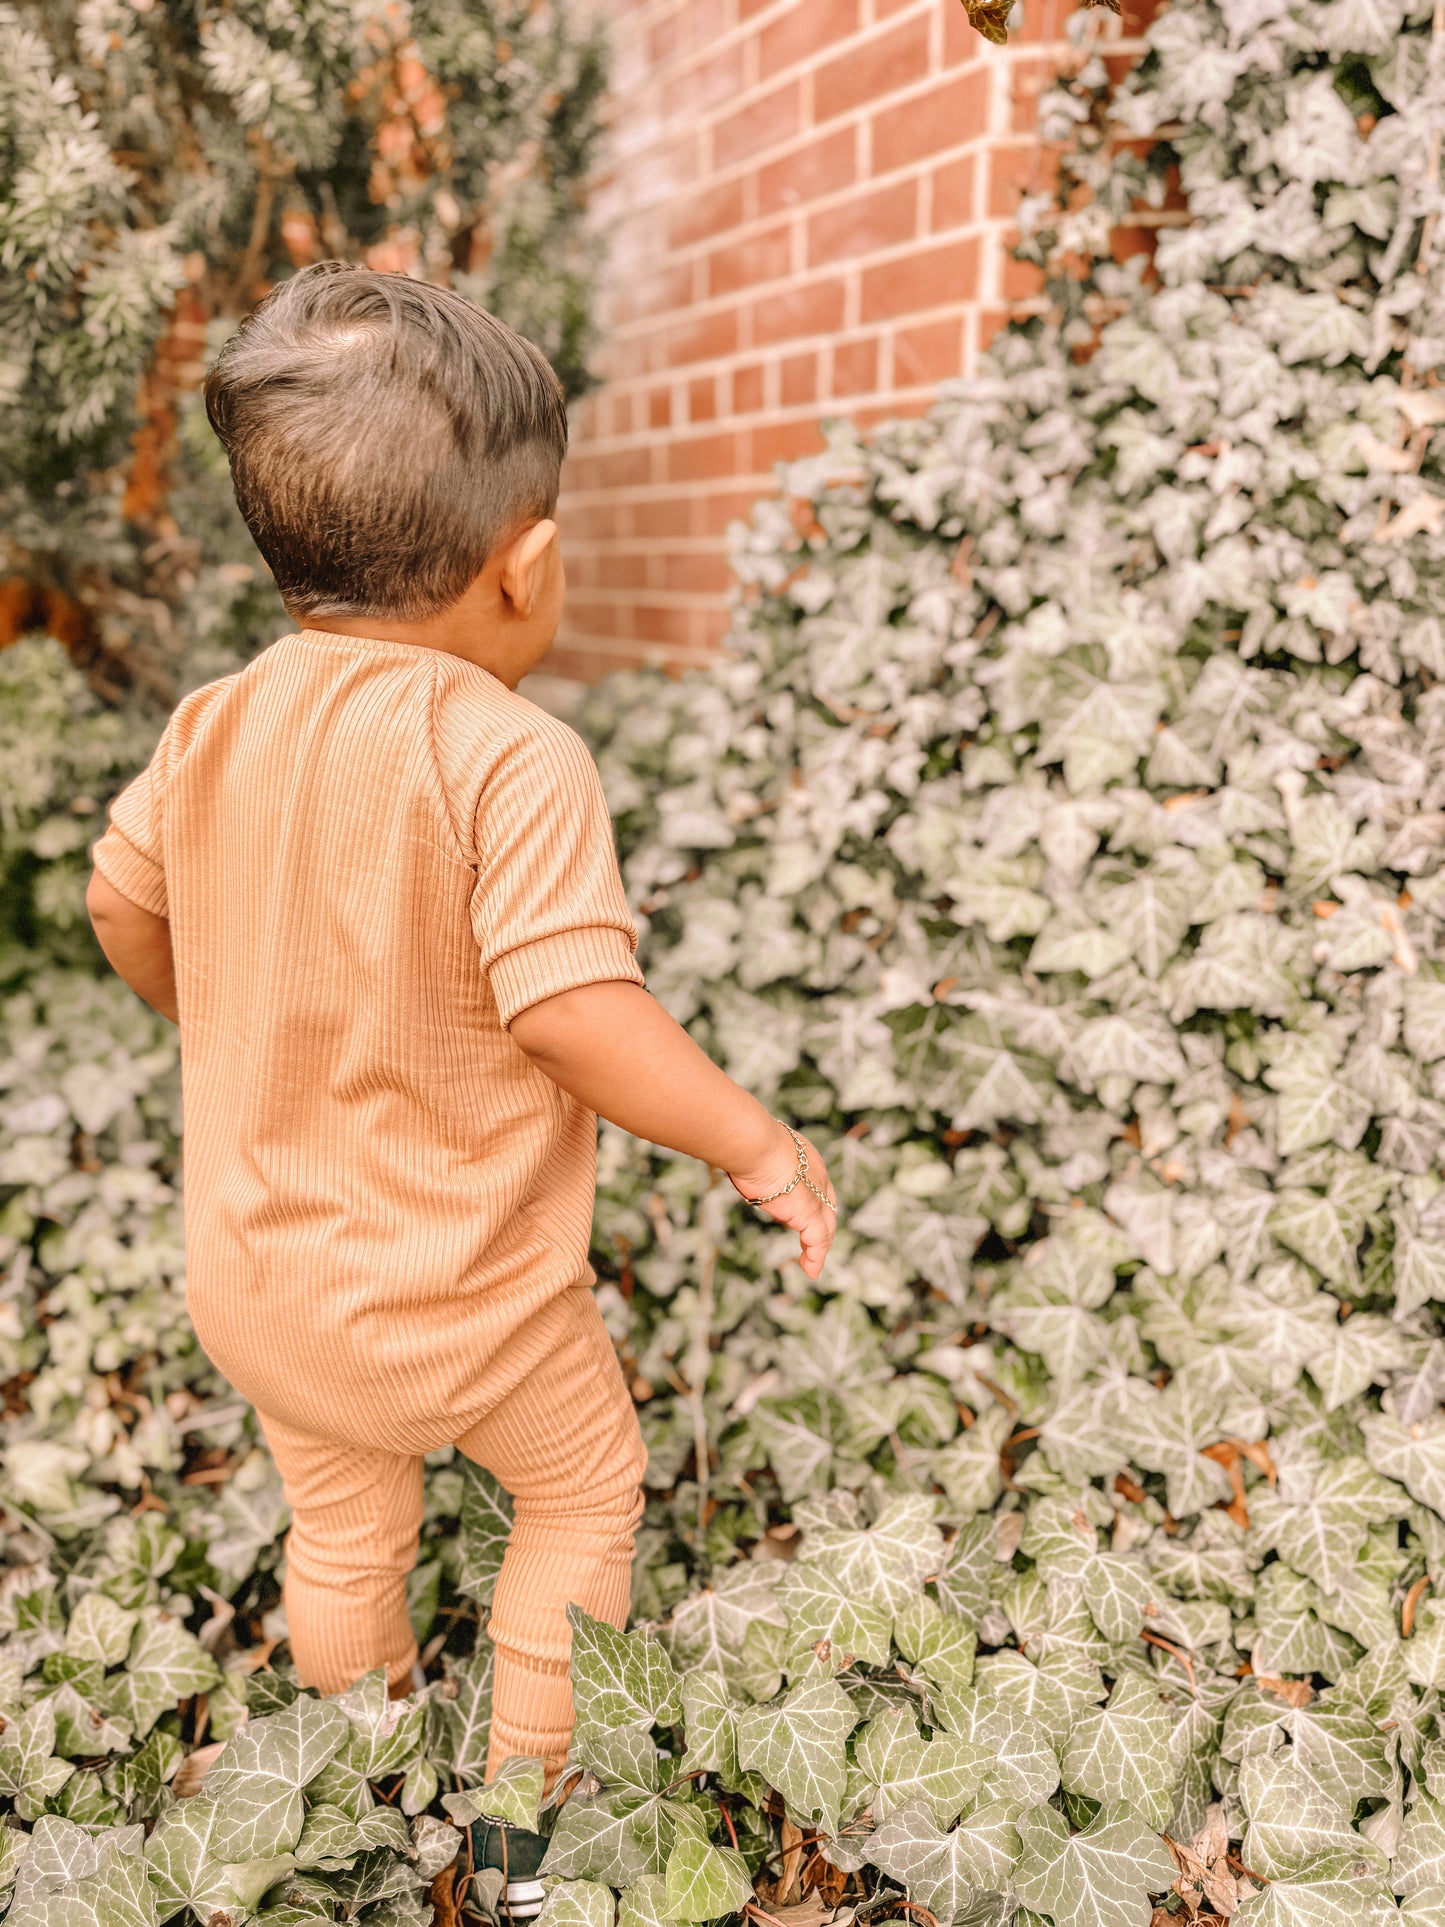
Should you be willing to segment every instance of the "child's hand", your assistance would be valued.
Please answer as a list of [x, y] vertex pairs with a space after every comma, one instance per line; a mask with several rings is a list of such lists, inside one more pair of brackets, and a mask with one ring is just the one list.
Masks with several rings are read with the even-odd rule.
[[822, 1198], [801, 1181], [780, 1196], [768, 1197], [793, 1181], [798, 1169], [798, 1151], [792, 1136], [779, 1124], [776, 1147], [755, 1167], [727, 1174], [735, 1189], [747, 1200], [768, 1199], [757, 1207], [781, 1224], [798, 1231], [800, 1238], [800, 1264], [810, 1280], [818, 1277], [834, 1237], [836, 1225], [836, 1197], [824, 1163], [814, 1144], [800, 1133], [808, 1158], [806, 1177]]

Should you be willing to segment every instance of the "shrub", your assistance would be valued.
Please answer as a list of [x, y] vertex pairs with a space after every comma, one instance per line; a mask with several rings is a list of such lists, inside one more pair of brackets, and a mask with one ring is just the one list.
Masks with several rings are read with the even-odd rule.
[[339, 257], [455, 283], [538, 341], [574, 394], [587, 385], [597, 242], [585, 224], [585, 182], [595, 157], [605, 67], [601, 34], [560, 0], [413, 0], [409, 5], [359, 7], [333, 0], [155, 6], [154, 0], [21, 0], [0, 10], [0, 250], [9, 289], [0, 323], [0, 458], [5, 535], [0, 586], [0, 642], [41, 628], [64, 642], [107, 698], [132, 688], [162, 703], [229, 667], [277, 631], [281, 611], [232, 504], [225, 462], [206, 424], [196, 389], [209, 353], [274, 282], [315, 258]]

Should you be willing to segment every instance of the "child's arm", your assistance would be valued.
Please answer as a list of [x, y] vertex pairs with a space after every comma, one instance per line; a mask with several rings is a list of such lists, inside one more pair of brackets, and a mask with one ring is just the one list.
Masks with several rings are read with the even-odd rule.
[[[602, 981], [567, 990], [521, 1010], [511, 1019], [510, 1034], [527, 1056], [561, 1087], [591, 1109], [636, 1136], [701, 1159], [725, 1171], [743, 1197], [761, 1197], [789, 1183], [797, 1167], [797, 1150], [788, 1132], [752, 1097], [717, 1067], [643, 987], [626, 981]], [[772, 1217], [800, 1233], [802, 1270], [816, 1279], [833, 1238], [835, 1213], [801, 1183], [764, 1207]], [[830, 1201], [834, 1194], [821, 1158], [808, 1142], [809, 1178]]]
[[97, 870], [93, 870], [84, 900], [100, 947], [117, 973], [140, 997], [173, 1023], [179, 1022], [169, 921], [131, 902]]

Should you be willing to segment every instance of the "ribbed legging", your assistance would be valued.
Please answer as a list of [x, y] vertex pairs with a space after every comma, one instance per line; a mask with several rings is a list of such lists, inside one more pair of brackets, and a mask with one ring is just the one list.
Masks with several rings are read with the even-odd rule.
[[[625, 1623], [645, 1453], [634, 1409], [597, 1306], [589, 1292], [568, 1292], [573, 1311], [560, 1344], [454, 1444], [466, 1457], [490, 1470], [514, 1499], [514, 1523], [497, 1582], [488, 1628], [497, 1649], [487, 1778], [514, 1754], [545, 1758], [550, 1781], [566, 1756], [573, 1724], [566, 1608], [570, 1602], [621, 1628]], [[405, 1681], [418, 1655], [406, 1601], [406, 1580], [415, 1563], [423, 1506], [423, 1459], [326, 1439], [259, 1413], [291, 1507], [284, 1595], [291, 1650], [301, 1683], [335, 1693], [382, 1664], [393, 1687]]]

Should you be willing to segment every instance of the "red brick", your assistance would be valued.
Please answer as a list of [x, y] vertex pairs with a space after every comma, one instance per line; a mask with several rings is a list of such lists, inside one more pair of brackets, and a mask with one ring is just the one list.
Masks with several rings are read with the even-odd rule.
[[560, 509], [564, 543], [569, 555], [583, 548], [590, 542], [602, 541], [610, 537], [615, 519], [611, 505], [599, 502], [574, 501], [570, 496], [564, 470], [564, 485]]
[[[970, 25], [963, 4], [940, 9], [942, 16], [942, 62], [945, 69], [974, 63], [996, 61], [1001, 51], [990, 44]], [[1031, 8], [1036, 0], [1025, 0]]]
[[795, 407], [814, 403], [818, 394], [818, 358], [815, 351], [804, 354], [786, 357], [780, 363], [780, 399], [782, 407]]
[[876, 336], [858, 339], [834, 345], [831, 390], [834, 397], [872, 391], [876, 388], [878, 379], [878, 344]]
[[958, 147], [987, 133], [991, 69], [980, 66], [941, 82], [926, 91], [884, 108], [872, 116], [872, 172], [882, 174]]
[[720, 486], [702, 499], [700, 521], [702, 534], [720, 537], [734, 520], [747, 520], [759, 493], [754, 486], [728, 488]]
[[744, 183], [740, 178], [682, 195], [670, 210], [668, 220], [668, 246], [675, 249], [709, 238], [741, 223], [744, 218]]
[[672, 420], [672, 395], [670, 387], [660, 386], [651, 392], [648, 398], [648, 424], [651, 429], [669, 428]]
[[732, 375], [731, 411], [736, 415], [757, 412], [762, 408], [764, 396], [764, 367], [760, 364], [756, 363], [734, 369]]
[[922, 78], [927, 71], [929, 24], [924, 16], [905, 20], [817, 70], [814, 77], [814, 116], [819, 122], [857, 108]]
[[850, 411], [850, 419], [861, 429], [868, 429], [899, 417], [916, 417], [925, 413], [932, 404], [932, 395], [891, 398], [886, 402]]
[[864, 270], [862, 284], [862, 321], [899, 317], [947, 305], [964, 303], [977, 294], [978, 268], [978, 242], [973, 236], [917, 251]]
[[640, 336], [630, 339], [614, 336], [606, 345], [604, 356], [600, 358], [599, 372], [607, 379], [615, 381], [636, 379], [649, 373], [649, 350], [650, 336]]
[[730, 307], [687, 320], [669, 328], [657, 330], [650, 338], [649, 346], [655, 370], [678, 368], [688, 364], [716, 360], [736, 352], [738, 344], [738, 316]]
[[1140, 254], [1152, 259], [1157, 242], [1158, 230], [1153, 228], [1121, 227], [1114, 230], [1110, 238], [1110, 250], [1112, 258], [1121, 263]]
[[785, 278], [792, 270], [792, 224], [788, 221], [727, 243], [710, 254], [707, 261], [707, 287], [713, 297], [735, 292], [744, 287]]
[[643, 448], [604, 451], [597, 458], [597, 486], [604, 488], [623, 488], [645, 484], [651, 480], [651, 459], [650, 450]]
[[751, 434], [751, 468], [756, 473], [770, 472], [775, 462], [795, 460], [805, 455], [818, 452], [821, 446], [821, 433], [816, 420], [807, 420], [759, 425]]
[[1007, 310], [984, 309], [980, 312], [977, 321], [977, 338], [980, 350], [986, 350], [998, 334], [1018, 317]]
[[931, 226], [934, 232], [966, 225], [974, 219], [975, 197], [975, 160], [971, 154], [941, 165], [933, 170], [931, 200]]
[[764, 25], [758, 34], [761, 77], [767, 79], [784, 70], [828, 51], [857, 31], [859, 24], [859, 0], [794, 0], [794, 4], [780, 17]]
[[648, 40], [649, 65], [653, 70], [676, 55], [680, 42], [678, 17], [676, 13], [665, 17], [650, 29]]
[[893, 375], [895, 385], [901, 388], [933, 384], [963, 374], [963, 320], [961, 316], [911, 326], [898, 331], [894, 340]]
[[690, 421], [697, 422], [715, 419], [717, 412], [717, 385], [715, 377], [707, 376], [690, 381], [688, 391], [688, 417]]
[[725, 558], [719, 551], [671, 553], [662, 557], [661, 586], [668, 591], [687, 594], [710, 595], [726, 594], [731, 575]]
[[1051, 170], [1036, 147], [995, 148], [988, 154], [988, 212], [992, 217], [1011, 218], [1017, 214], [1021, 199], [1028, 194], [1037, 193], [1049, 186]]
[[619, 605], [609, 601], [587, 596], [569, 598], [567, 609], [568, 625], [582, 632], [611, 632], [626, 636], [632, 626], [630, 608], [626, 601]]
[[916, 180], [907, 180], [866, 192], [814, 214], [808, 224], [808, 264], [819, 265], [846, 257], [869, 253], [915, 239], [918, 224]]
[[598, 487], [598, 457], [589, 449], [583, 450], [574, 442], [566, 460], [562, 475], [562, 486], [565, 491], [577, 493], [590, 493]]
[[575, 646], [559, 645], [542, 666], [547, 673], [595, 683], [607, 674], [647, 666], [654, 652], [640, 645], [606, 636], [593, 638], [581, 638]]
[[731, 431], [674, 440], [665, 449], [667, 474], [669, 481], [686, 481], [733, 475], [737, 472], [738, 436]]
[[730, 0], [688, 0], [688, 4], [679, 9], [683, 46], [690, 51], [701, 50], [717, 42], [731, 27]]
[[801, 117], [799, 82], [792, 79], [717, 123], [713, 130], [714, 165], [728, 167], [787, 139], [798, 133]]
[[1072, 0], [1030, 0], [1017, 23], [1017, 32], [1011, 31], [1011, 37], [1021, 44], [1039, 44], [1064, 42], [1067, 18], [1074, 9]]
[[690, 505], [686, 499], [669, 493], [638, 504], [633, 514], [638, 535], [654, 540], [685, 538], [691, 534], [692, 520]]
[[857, 136], [852, 127], [833, 131], [760, 168], [757, 178], [758, 210], [763, 215], [783, 207], [804, 203], [851, 185], [857, 177]]
[[1001, 280], [1001, 290], [1006, 300], [1013, 301], [1029, 300], [1043, 291], [1044, 281], [1042, 270], [1030, 263], [1019, 261], [1006, 253], [1002, 263]]
[[598, 570], [596, 579], [602, 589], [630, 591], [646, 588], [649, 584], [646, 557], [634, 552], [621, 551], [614, 548], [597, 557]]
[[757, 301], [752, 308], [754, 342], [759, 345], [804, 336], [834, 332], [842, 325], [845, 296], [844, 284], [837, 279], [793, 287]]
[[682, 262], [659, 266], [646, 275], [634, 278], [630, 290], [630, 300], [618, 304], [618, 319], [642, 318], [686, 307], [692, 299], [692, 275], [690, 263]]
[[643, 604], [636, 607], [636, 626], [639, 637], [646, 641], [688, 644], [693, 636], [688, 609], [666, 605], [662, 606]]
[[738, 94], [744, 83], [742, 43], [734, 41], [708, 52], [704, 59], [682, 73], [668, 77], [666, 94], [668, 113], [681, 120], [693, 115], [699, 115]]
[[1039, 99], [1053, 83], [1056, 76], [1056, 67], [1052, 61], [1021, 60], [1013, 67], [1008, 98], [1009, 131], [1018, 134], [1036, 135], [1038, 126]]

